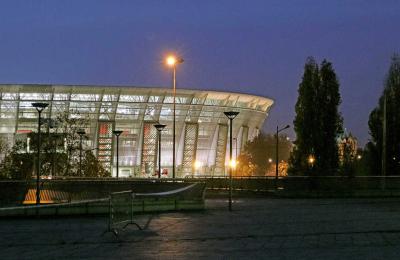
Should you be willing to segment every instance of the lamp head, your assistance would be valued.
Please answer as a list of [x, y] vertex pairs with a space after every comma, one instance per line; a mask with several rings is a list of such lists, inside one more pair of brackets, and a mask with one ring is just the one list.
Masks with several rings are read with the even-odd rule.
[[180, 57], [178, 57], [171, 55], [167, 57], [166, 60], [167, 65], [172, 67], [176, 65], [176, 64], [180, 64], [184, 62], [184, 60]]
[[113, 134], [118, 137], [119, 136], [124, 132], [121, 130], [115, 130], [114, 129]]
[[162, 131], [166, 126], [165, 124], [155, 124], [154, 126], [158, 131]]
[[224, 112], [224, 113], [228, 118], [229, 119], [233, 120], [239, 113], [240, 112], [234, 111], [227, 111], [229, 112]]
[[35, 107], [38, 112], [40, 112], [44, 110], [49, 104], [48, 103], [34, 102], [36, 103], [31, 103], [32, 106]]

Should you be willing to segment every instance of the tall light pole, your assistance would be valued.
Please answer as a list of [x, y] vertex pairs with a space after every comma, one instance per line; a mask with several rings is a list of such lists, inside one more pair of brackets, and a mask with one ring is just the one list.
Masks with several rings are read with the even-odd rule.
[[82, 149], [83, 151], [82, 145], [83, 137], [86, 133], [84, 129], [81, 129], [77, 131], [77, 133], [80, 137], [80, 153], [79, 170], [79, 176], [82, 177]]
[[278, 133], [282, 131], [289, 128], [291, 126], [287, 125], [286, 126], [280, 129], [279, 128], [277, 125], [276, 130], [276, 163], [275, 180], [275, 185], [277, 188], [277, 184], [279, 172], [278, 168], [279, 166], [279, 138]]
[[229, 211], [232, 211], [232, 171], [233, 165], [231, 165], [232, 161], [232, 141], [233, 139], [232, 134], [233, 124], [232, 126], [233, 120], [239, 113], [240, 112], [232, 111], [227, 111], [229, 112], [224, 112], [224, 113], [228, 118], [230, 121], [230, 151], [229, 178]]
[[38, 113], [38, 128], [37, 147], [37, 156], [36, 183], [36, 204], [39, 205], [40, 203], [40, 160], [41, 140], [41, 114], [44, 109], [50, 104], [46, 103], [41, 103], [37, 102], [39, 103], [32, 103], [31, 105], [36, 108], [36, 109]]
[[158, 133], [158, 178], [162, 177], [161, 176], [161, 131], [167, 126], [164, 124], [156, 124], [153, 126], [157, 129]]
[[173, 156], [172, 161], [173, 159], [173, 164], [172, 169], [173, 177], [174, 179], [176, 175], [175, 172], [175, 168], [176, 158], [175, 160], [176, 154], [176, 140], [175, 142], [176, 136], [176, 66], [177, 64], [181, 64], [185, 61], [180, 57], [176, 57], [171, 55], [167, 57], [166, 61], [167, 65], [173, 68]]
[[386, 185], [386, 168], [387, 160], [386, 162], [387, 151], [386, 147], [387, 147], [386, 139], [387, 131], [387, 95], [385, 91], [384, 96], [384, 100], [383, 117], [382, 136], [382, 162], [381, 166], [382, 176], [381, 189], [384, 190]]
[[[52, 156], [51, 171], [51, 175], [54, 176], [55, 176], [55, 154], [57, 151], [57, 147], [56, 136], [54, 136], [54, 134], [56, 135], [57, 134], [57, 130], [55, 130], [55, 133], [53, 130], [53, 135], [52, 135], [49, 130], [50, 143], [52, 146], [53, 151], [52, 152]], [[57, 129], [57, 121], [50, 119], [49, 124], [49, 128], [52, 129]]]
[[237, 151], [237, 145], [238, 141], [237, 138], [233, 138], [233, 140], [235, 143], [235, 159], [236, 161], [238, 156]]
[[117, 145], [116, 153], [117, 152], [117, 172], [116, 176], [118, 180], [119, 176], [119, 136], [124, 132], [121, 130], [114, 130], [113, 133], [116, 137]]

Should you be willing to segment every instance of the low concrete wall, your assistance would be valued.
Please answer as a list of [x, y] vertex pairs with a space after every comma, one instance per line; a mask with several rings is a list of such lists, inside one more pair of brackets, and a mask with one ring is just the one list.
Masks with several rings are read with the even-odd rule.
[[[400, 176], [388, 176], [386, 177], [376, 176], [356, 177], [352, 178], [336, 176], [308, 177], [302, 175], [298, 177], [282, 177], [277, 180], [272, 177], [235, 177], [232, 181], [232, 187], [234, 191], [238, 196], [253, 193], [268, 194], [272, 196], [285, 197], [308, 197], [312, 198], [321, 197], [400, 197]], [[208, 192], [207, 194], [225, 192], [229, 189], [229, 178], [209, 177], [211, 178], [197, 179], [206, 182]]]
[[[137, 193], [155, 193], [169, 191], [179, 189], [194, 183], [190, 181], [178, 181], [151, 179], [118, 179], [68, 179], [66, 180], [45, 180], [41, 181], [41, 199], [42, 203], [63, 203], [104, 198], [108, 197], [110, 193], [115, 192], [131, 190]], [[25, 204], [34, 204], [36, 199], [36, 184], [34, 180], [28, 181], [20, 181], [8, 180], [6, 181], [0, 181], [0, 207], [15, 206]], [[205, 183], [200, 183], [193, 188], [173, 196], [178, 196], [179, 200], [194, 200], [203, 199], [204, 193]]]
[[[114, 209], [125, 211], [126, 210], [133, 212], [152, 212], [178, 210], [197, 210], [204, 209], [205, 205], [204, 199], [205, 195], [205, 183], [163, 182], [156, 182], [152, 181], [135, 183], [135, 189], [130, 190], [126, 190], [128, 184], [132, 187], [132, 183], [120, 182], [111, 181], [110, 185], [110, 180], [106, 180], [94, 182], [83, 180], [75, 181], [62, 181], [48, 182], [46, 188], [40, 195], [46, 195], [47, 201], [57, 201], [63, 200], [62, 196], [67, 196], [77, 200], [64, 203], [53, 203], [45, 205], [6, 207], [0, 208], [0, 217], [15, 216], [29, 216], [62, 215], [99, 214], [106, 214], [115, 213]], [[95, 188], [103, 188], [95, 193]], [[86, 198], [92, 196], [98, 197], [89, 199]], [[85, 200], [79, 199], [84, 196], [86, 196]], [[34, 197], [35, 190], [31, 195], [26, 194]]]
[[[251, 193], [267, 194], [282, 197], [395, 197], [400, 196], [400, 176], [388, 176], [384, 178], [380, 176], [355, 177], [351, 178], [334, 176], [310, 178], [312, 177], [287, 177], [276, 179], [269, 177], [234, 177], [233, 182], [233, 189], [236, 195]], [[213, 194], [227, 191], [229, 187], [229, 178], [223, 177], [208, 177], [204, 178], [189, 178], [172, 180], [168, 179], [81, 179], [44, 180], [41, 185], [42, 195], [48, 194], [54, 202], [70, 202], [107, 197], [110, 192], [133, 190], [138, 193], [167, 191], [180, 188], [192, 183], [199, 182], [205, 183], [208, 192]], [[34, 198], [35, 180], [26, 182], [22, 181], [0, 181], [0, 207], [21, 205], [27, 196], [33, 204]], [[200, 188], [181, 194], [181, 200], [190, 200], [203, 196]]]
[[[22, 206], [16, 207], [0, 208], [0, 217], [18, 217], [41, 216], [50, 216], [73, 215], [109, 215], [109, 201], [107, 198], [102, 200], [92, 200], [68, 203], [34, 206]], [[205, 208], [204, 200], [200, 199], [194, 200], [183, 200], [170, 198], [154, 199], [147, 198], [145, 199], [135, 201], [133, 207], [133, 212], [139, 213], [154, 212], [176, 211], [183, 210], [201, 210]]]

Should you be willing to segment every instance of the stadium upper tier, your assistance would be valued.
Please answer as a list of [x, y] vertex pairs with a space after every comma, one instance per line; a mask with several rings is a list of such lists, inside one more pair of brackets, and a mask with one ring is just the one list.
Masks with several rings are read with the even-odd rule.
[[[164, 172], [171, 176], [172, 158], [173, 90], [169, 88], [101, 86], [41, 85], [0, 85], [0, 135], [11, 143], [26, 138], [27, 133], [37, 131], [38, 112], [32, 106], [32, 102], [44, 102], [50, 104], [42, 113], [42, 117], [55, 119], [59, 114], [68, 113], [69, 118], [87, 118], [89, 123], [84, 127], [87, 137], [84, 144], [85, 149], [95, 149], [97, 158], [116, 175], [114, 166], [116, 162], [115, 151], [116, 144], [111, 130], [123, 130], [120, 140], [119, 153], [120, 176], [133, 176], [144, 177], [153, 175], [157, 164], [157, 131], [153, 125], [159, 123], [168, 125], [162, 133], [161, 164]], [[238, 155], [246, 142], [254, 137], [262, 126], [273, 103], [273, 99], [257, 96], [237, 93], [181, 89], [177, 89], [175, 102], [176, 106], [176, 156], [177, 176], [182, 177], [188, 174], [207, 174], [220, 175], [224, 174], [229, 149], [228, 134], [229, 122], [223, 112], [232, 110], [241, 113], [233, 120], [234, 156]], [[46, 129], [51, 132], [58, 129]]]

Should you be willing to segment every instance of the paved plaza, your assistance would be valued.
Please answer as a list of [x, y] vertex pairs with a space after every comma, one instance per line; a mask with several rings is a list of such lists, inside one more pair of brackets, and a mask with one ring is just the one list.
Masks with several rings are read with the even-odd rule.
[[110, 233], [102, 235], [106, 228], [108, 220], [104, 217], [66, 217], [31, 219], [0, 219], [0, 259], [153, 259], [373, 259], [400, 259], [400, 199], [256, 199], [238, 199], [234, 204], [233, 212], [227, 212], [227, 202], [221, 199], [207, 200], [207, 210], [198, 212], [167, 213], [137, 216], [137, 222], [145, 228], [142, 232], [132, 225], [119, 232], [118, 238]]

